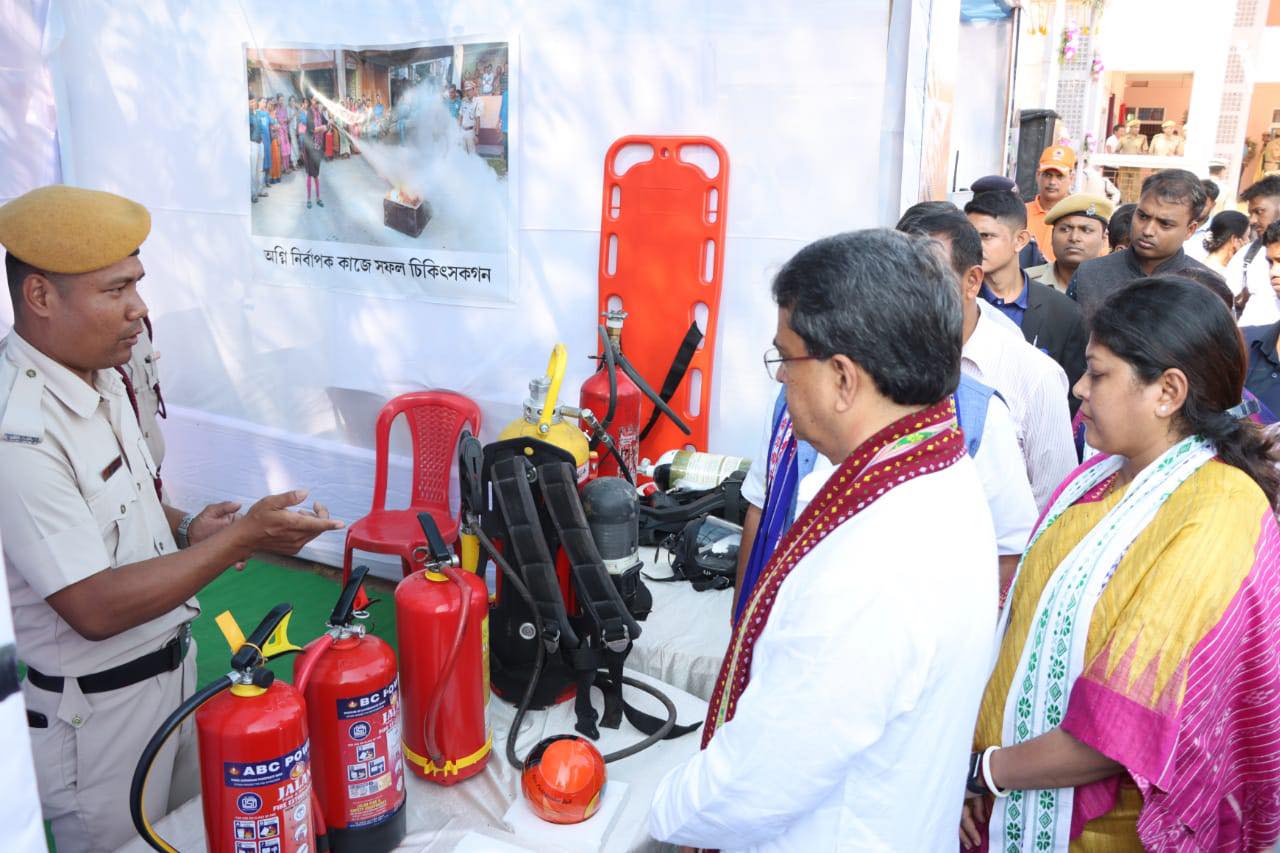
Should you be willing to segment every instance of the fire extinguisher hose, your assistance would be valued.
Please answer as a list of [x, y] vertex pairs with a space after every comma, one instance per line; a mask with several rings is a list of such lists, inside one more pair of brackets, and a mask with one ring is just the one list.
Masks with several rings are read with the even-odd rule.
[[[612, 342], [609, 338], [604, 325], [598, 325], [598, 330], [602, 343], [603, 356], [609, 384], [609, 399], [607, 411], [601, 422], [602, 428], [607, 430], [612, 423], [615, 414], [618, 394], [617, 385], [617, 366]], [[593, 438], [592, 447], [597, 443]]]
[[[503, 572], [506, 579], [515, 588], [530, 610], [537, 635], [540, 639], [537, 645], [534, 666], [529, 682], [521, 699], [507, 737], [505, 755], [510, 766], [518, 770], [523, 766], [523, 761], [516, 755], [515, 742], [531, 702], [546, 659], [545, 643], [541, 641], [543, 629], [541, 616], [531, 593], [518, 574], [477, 523], [475, 529], [483, 547]], [[668, 735], [676, 724], [677, 710], [672, 700], [655, 687], [628, 676], [622, 676], [623, 683], [653, 695], [663, 704], [667, 717], [659, 728], [652, 734], [634, 744], [603, 756], [606, 764], [634, 755], [660, 741]]]
[[175, 848], [158, 835], [150, 823], [145, 813], [145, 795], [147, 780], [155, 760], [169, 738], [193, 712], [216, 695], [232, 685], [233, 681], [230, 675], [224, 675], [194, 694], [183, 703], [166, 719], [147, 744], [135, 770], [131, 785], [129, 798], [132, 821], [140, 836], [154, 849], [163, 853], [180, 853]]
[[310, 794], [311, 810], [313, 820], [317, 853], [329, 853], [330, 847], [327, 825], [319, 799], [314, 786]]
[[332, 635], [325, 633], [307, 645], [295, 669], [294, 686], [299, 692], [305, 696], [307, 686], [315, 666], [326, 651], [331, 647], [335, 640]]
[[449, 565], [443, 565], [442, 572], [459, 588], [461, 609], [455, 636], [428, 706], [428, 711], [424, 720], [424, 735], [428, 757], [438, 767], [444, 766], [445, 760], [436, 740], [437, 723], [446, 687], [454, 671], [458, 657], [464, 641], [469, 619], [469, 611], [471, 606], [472, 592], [459, 570]]

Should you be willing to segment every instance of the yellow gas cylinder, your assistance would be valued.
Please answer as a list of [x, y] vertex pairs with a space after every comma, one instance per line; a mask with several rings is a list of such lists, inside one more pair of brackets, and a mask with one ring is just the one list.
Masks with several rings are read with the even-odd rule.
[[558, 447], [572, 454], [577, 472], [577, 480], [581, 484], [589, 477], [589, 441], [575, 420], [566, 420], [558, 405], [558, 398], [567, 363], [567, 353], [563, 344], [556, 344], [550, 358], [546, 375], [530, 381], [530, 397], [523, 402], [523, 416], [509, 423], [498, 435], [498, 441], [521, 437], [532, 437]]

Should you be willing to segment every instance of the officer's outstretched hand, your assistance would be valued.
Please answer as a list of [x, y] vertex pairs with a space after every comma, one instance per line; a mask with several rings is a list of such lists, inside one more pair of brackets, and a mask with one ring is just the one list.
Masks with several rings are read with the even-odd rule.
[[227, 501], [209, 505], [194, 517], [188, 530], [188, 542], [193, 545], [205, 539], [231, 524], [236, 518], [241, 507], [239, 503]]
[[307, 490], [294, 490], [262, 498], [251, 507], [245, 515], [235, 520], [232, 527], [240, 527], [241, 540], [249, 551], [262, 550], [292, 556], [304, 545], [323, 532], [340, 529], [345, 525], [342, 521], [330, 518], [328, 511], [317, 501], [311, 510], [304, 509], [295, 511], [289, 508], [306, 500]]

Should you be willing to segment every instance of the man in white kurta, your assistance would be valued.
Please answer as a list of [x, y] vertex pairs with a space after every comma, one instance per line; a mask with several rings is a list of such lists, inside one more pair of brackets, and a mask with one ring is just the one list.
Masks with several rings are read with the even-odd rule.
[[[993, 646], [997, 595], [996, 543], [980, 479], [970, 457], [897, 485], [824, 536], [787, 574], [754, 644], [747, 683], [728, 722], [721, 724], [703, 751], [665, 776], [654, 797], [649, 829], [659, 841], [727, 850], [796, 851], [857, 850], [915, 851], [953, 849], [976, 713]], [[834, 460], [859, 454], [884, 428], [909, 422], [919, 407], [880, 392], [893, 381], [883, 361], [901, 357], [903, 344], [921, 346], [915, 370], [958, 376], [961, 327], [958, 294], [928, 242], [883, 230], [841, 235], [810, 245], [783, 267], [773, 288], [780, 307], [775, 356], [797, 435]], [[797, 500], [807, 504], [823, 489], [826, 471], [802, 479]], [[855, 324], [828, 337], [813, 334], [814, 315]], [[848, 310], [829, 310], [823, 300], [833, 300]]]

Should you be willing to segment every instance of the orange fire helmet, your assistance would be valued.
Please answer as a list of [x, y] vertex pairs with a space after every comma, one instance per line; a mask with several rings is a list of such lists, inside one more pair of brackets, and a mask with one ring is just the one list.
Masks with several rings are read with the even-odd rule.
[[564, 734], [546, 738], [536, 745], [525, 760], [522, 775], [522, 789], [532, 811], [542, 819], [557, 824], [579, 823], [591, 817], [599, 808], [601, 795], [606, 781], [606, 769], [602, 756], [595, 746], [580, 736]]

